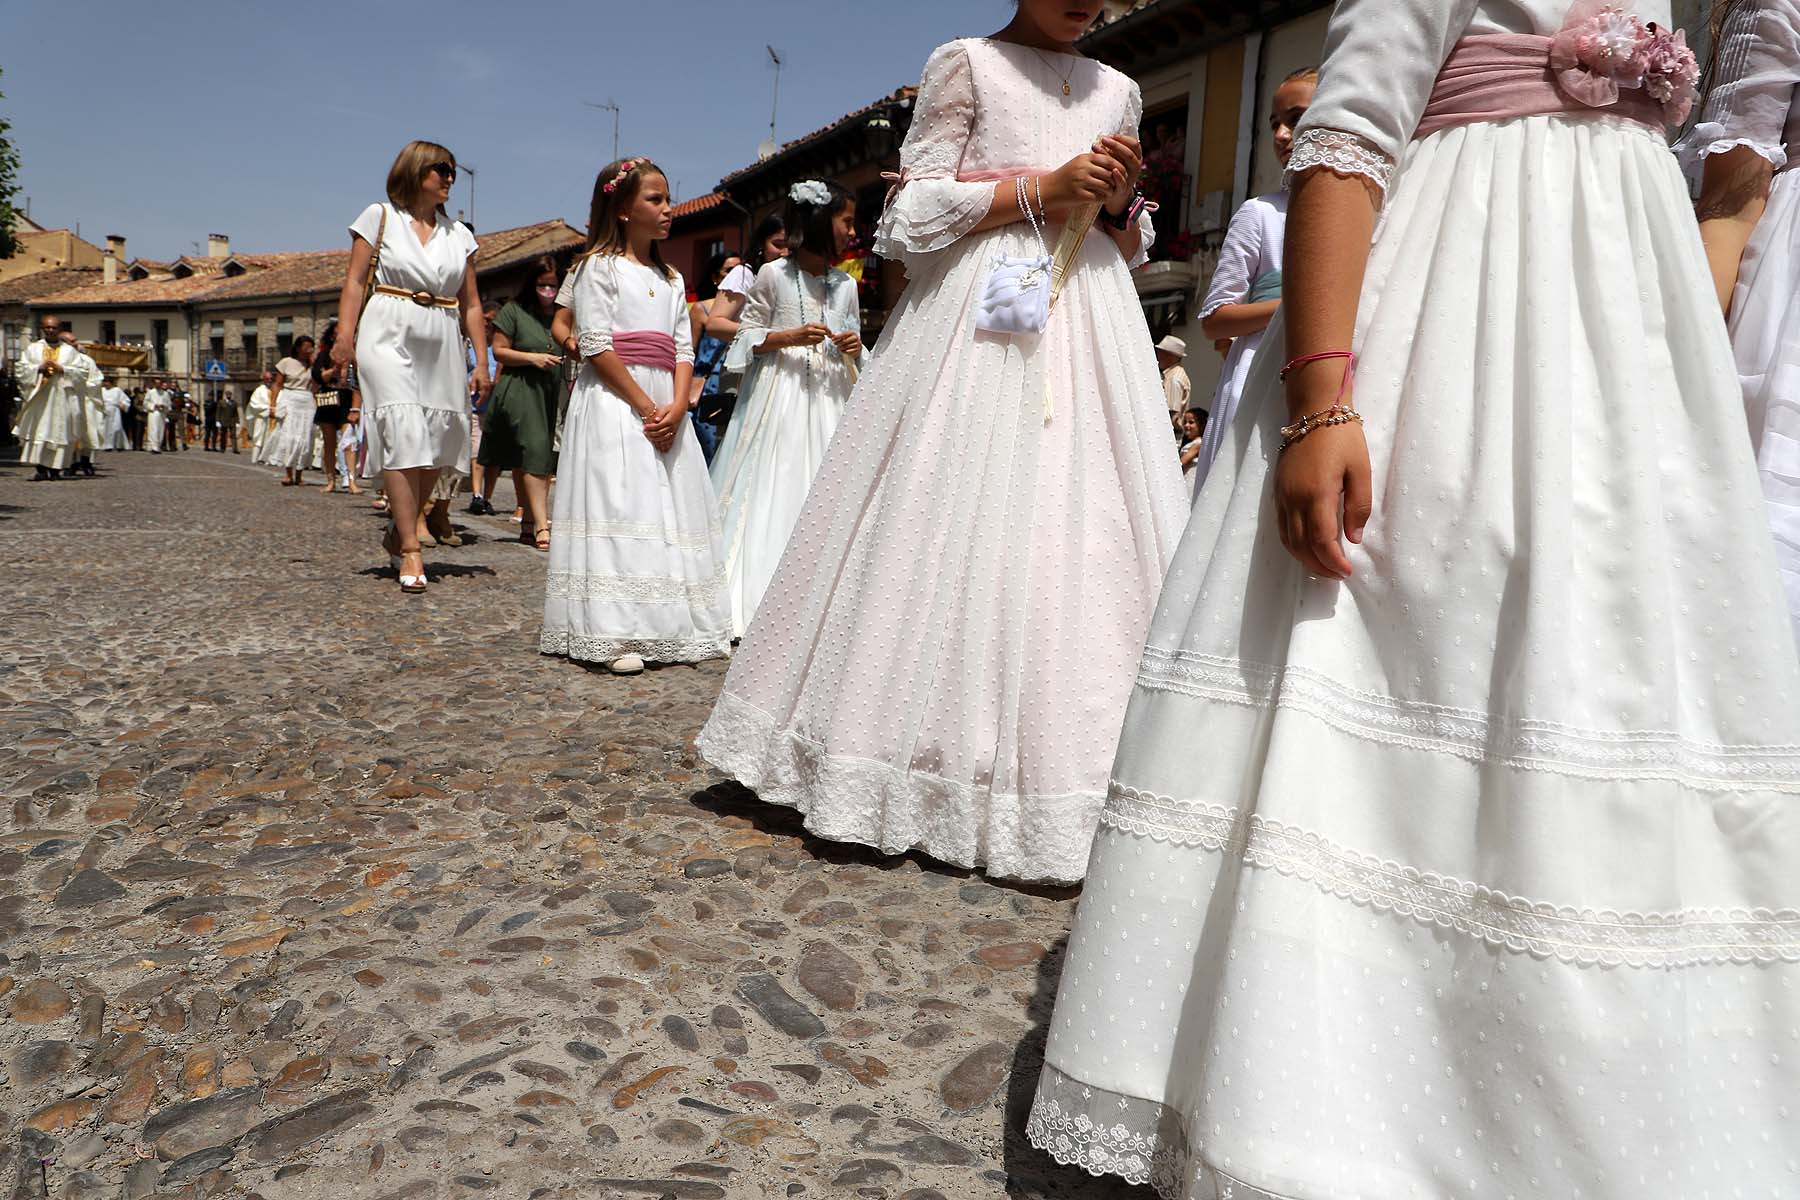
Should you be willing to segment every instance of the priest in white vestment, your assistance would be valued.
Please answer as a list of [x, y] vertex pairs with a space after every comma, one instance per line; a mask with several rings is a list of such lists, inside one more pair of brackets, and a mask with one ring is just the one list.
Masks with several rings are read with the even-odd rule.
[[130, 446], [126, 431], [126, 414], [130, 411], [132, 402], [130, 396], [113, 380], [107, 379], [103, 388], [103, 399], [106, 411], [106, 420], [102, 448], [111, 451], [129, 450]]
[[252, 392], [247, 403], [250, 442], [253, 462], [262, 462], [271, 427], [270, 417], [272, 402], [271, 383], [274, 375], [266, 370], [262, 373], [260, 385]]
[[73, 465], [80, 450], [86, 425], [85, 392], [91, 360], [61, 343], [61, 321], [48, 315], [41, 321], [41, 338], [29, 345], [14, 366], [15, 377], [24, 399], [13, 432], [21, 444], [20, 461], [36, 466], [38, 480], [54, 478]]
[[161, 454], [165, 439], [169, 415], [173, 407], [172, 396], [165, 390], [157, 386], [147, 390], [144, 397], [146, 416], [146, 445], [152, 454]]
[[96, 473], [92, 456], [104, 443], [106, 421], [101, 372], [97, 362], [85, 353], [71, 330], [64, 328], [59, 333], [65, 348], [65, 367], [78, 360], [85, 377], [81, 390], [83, 418], [80, 429], [80, 438], [75, 469], [92, 478]]

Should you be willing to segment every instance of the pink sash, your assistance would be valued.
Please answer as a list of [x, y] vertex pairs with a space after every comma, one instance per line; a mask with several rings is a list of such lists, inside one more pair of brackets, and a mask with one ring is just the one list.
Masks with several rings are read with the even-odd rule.
[[612, 348], [625, 365], [642, 365], [673, 372], [676, 365], [676, 349], [674, 337], [667, 332], [654, 330], [615, 331], [612, 338]]
[[1600, 107], [1583, 102], [1562, 89], [1550, 64], [1551, 37], [1522, 34], [1476, 34], [1459, 39], [1442, 68], [1414, 137], [1420, 138], [1455, 125], [1561, 113], [1583, 113], [1614, 116], [1644, 124], [1660, 132], [1665, 129], [1664, 109], [1642, 89], [1623, 91], [1613, 103]]

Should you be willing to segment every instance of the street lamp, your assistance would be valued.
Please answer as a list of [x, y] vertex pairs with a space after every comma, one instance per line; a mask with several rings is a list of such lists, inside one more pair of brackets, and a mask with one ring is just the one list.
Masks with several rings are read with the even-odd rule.
[[476, 220], [476, 169], [471, 165], [465, 162], [456, 163], [458, 170], [468, 177], [470, 193], [469, 216], [469, 224], [472, 229], [479, 230]]

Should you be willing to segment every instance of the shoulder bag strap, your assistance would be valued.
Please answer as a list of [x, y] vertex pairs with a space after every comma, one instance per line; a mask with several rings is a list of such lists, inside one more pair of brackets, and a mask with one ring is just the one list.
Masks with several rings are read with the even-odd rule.
[[371, 299], [378, 281], [377, 274], [382, 252], [382, 247], [385, 240], [385, 228], [387, 220], [387, 207], [384, 203], [381, 208], [377, 237], [374, 244], [367, 273], [366, 284], [361, 306], [359, 310], [359, 317]]

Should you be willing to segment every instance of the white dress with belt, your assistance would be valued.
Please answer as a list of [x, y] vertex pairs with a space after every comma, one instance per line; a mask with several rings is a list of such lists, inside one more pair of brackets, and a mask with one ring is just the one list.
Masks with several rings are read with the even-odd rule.
[[[470, 446], [468, 372], [459, 308], [420, 304], [404, 297], [378, 292], [371, 297], [357, 326], [356, 361], [362, 389], [366, 443], [365, 474], [416, 468], [449, 469], [463, 475], [469, 474]], [[441, 214], [427, 240], [421, 242], [407, 213], [388, 203], [370, 205], [349, 228], [355, 236], [374, 246], [385, 209], [386, 224], [376, 282], [445, 298], [457, 298], [479, 246], [468, 227]]]

